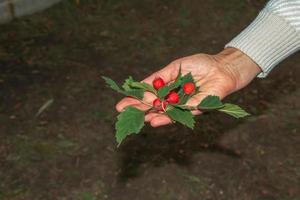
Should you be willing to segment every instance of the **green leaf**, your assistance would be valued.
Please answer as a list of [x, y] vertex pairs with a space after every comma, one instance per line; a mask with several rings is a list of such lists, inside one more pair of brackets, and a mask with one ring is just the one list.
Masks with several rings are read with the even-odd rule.
[[134, 89], [127, 91], [123, 91], [123, 94], [127, 96], [134, 97], [138, 99], [142, 100], [144, 96], [144, 90], [140, 89]]
[[170, 84], [170, 90], [176, 89], [177, 88], [187, 82], [191, 82], [194, 83], [193, 77], [192, 77], [191, 73], [185, 74], [187, 75], [182, 76], [181, 69], [181, 65], [180, 63], [179, 71], [177, 76], [174, 82]]
[[122, 84], [122, 88], [126, 91], [128, 91], [132, 89], [131, 86], [131, 85], [134, 81], [132, 77], [130, 76], [129, 75], [128, 79], [125, 80], [123, 86]]
[[180, 64], [178, 74], [175, 80], [175, 82], [180, 80], [182, 77], [181, 66], [181, 62]]
[[107, 77], [103, 76], [102, 77], [105, 81], [108, 86], [114, 90], [120, 93], [122, 93], [123, 92], [115, 82], [111, 79]]
[[[125, 82], [123, 86], [123, 88], [126, 90], [124, 91], [111, 79], [107, 77], [103, 76], [102, 77], [105, 81], [108, 86], [119, 93], [124, 94], [122, 95], [133, 97], [139, 99], [143, 99], [144, 93], [145, 92], [141, 89], [130, 89], [128, 85], [128, 82], [130, 82], [130, 76]], [[126, 82], [127, 80], [127, 84]]]
[[179, 87], [180, 86], [181, 86], [182, 79], [181, 81], [182, 77], [181, 68], [181, 64], [180, 62], [179, 70], [178, 74], [174, 82], [169, 85], [170, 90], [173, 90]]
[[81, 194], [81, 200], [95, 200], [95, 198], [93, 194], [89, 192], [85, 192]]
[[167, 87], [169, 87], [169, 91], [172, 90], [173, 90], [181, 86], [181, 80], [177, 80], [179, 81], [176, 81], [172, 83]]
[[217, 109], [220, 111], [232, 116], [236, 118], [241, 118], [251, 115], [248, 113], [247, 112], [237, 105], [226, 103], [225, 103], [223, 108]]
[[190, 98], [191, 95], [186, 95], [184, 94], [182, 89], [178, 91], [179, 99], [178, 105], [182, 105], [186, 104], [186, 103]]
[[[179, 103], [177, 104], [181, 105], [185, 104], [190, 98], [193, 94], [189, 95], [185, 95], [183, 92], [183, 91], [182, 87], [178, 90], [179, 99]], [[195, 83], [191, 74], [192, 73], [189, 73], [187, 74], [182, 77], [181, 77], [180, 81], [180, 85], [179, 86], [183, 86], [185, 83], [190, 82], [194, 83], [195, 85]]]
[[116, 139], [118, 143], [118, 147], [120, 145], [122, 141], [126, 138], [126, 136], [133, 134], [133, 133], [138, 134], [144, 125], [144, 112], [136, 108], [129, 106], [130, 107], [126, 107], [123, 112], [120, 113], [117, 118], [118, 120], [115, 125], [116, 133]]
[[124, 86], [122, 86], [125, 91], [129, 91], [135, 89], [142, 89], [153, 93], [156, 94], [156, 90], [149, 84], [144, 82], [140, 82], [134, 81], [132, 77], [130, 75], [129, 78], [125, 80], [124, 84], [122, 85]]
[[182, 109], [171, 106], [168, 106], [166, 110], [167, 115], [173, 120], [182, 124], [192, 129], [194, 128], [195, 121], [191, 112], [187, 110], [182, 110]]
[[168, 86], [164, 86], [158, 90], [157, 93], [158, 96], [161, 100], [165, 98], [165, 96], [169, 93], [170, 89]]
[[191, 73], [190, 72], [188, 73], [181, 78], [181, 83], [183, 86], [184, 83], [191, 82], [195, 84], [194, 80]]
[[143, 82], [132, 82], [131, 85], [131, 87], [136, 88], [142, 89], [153, 93], [155, 94], [157, 93], [153, 86], [150, 85], [150, 84]]
[[224, 107], [224, 104], [223, 104], [218, 96], [214, 96], [210, 95], [206, 97], [205, 97], [200, 103], [197, 107], [200, 109], [207, 109], [209, 110], [214, 109], [218, 109]]

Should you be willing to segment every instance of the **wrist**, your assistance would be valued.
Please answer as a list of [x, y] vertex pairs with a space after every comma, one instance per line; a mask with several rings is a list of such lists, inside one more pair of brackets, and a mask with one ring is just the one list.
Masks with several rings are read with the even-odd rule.
[[249, 57], [246, 54], [239, 50], [235, 48], [225, 48], [225, 49], [216, 55], [215, 56], [216, 59], [219, 63], [221, 68], [225, 68], [225, 70], [230, 72], [235, 77], [236, 85], [235, 91], [240, 89], [244, 87], [250, 83], [261, 71], [261, 68]]

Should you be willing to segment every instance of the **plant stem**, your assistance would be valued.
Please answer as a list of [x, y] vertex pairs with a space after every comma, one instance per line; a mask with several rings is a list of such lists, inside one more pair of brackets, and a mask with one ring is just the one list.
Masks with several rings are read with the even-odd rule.
[[194, 110], [198, 109], [197, 106], [193, 106], [183, 105], [179, 105], [175, 106], [183, 109]]

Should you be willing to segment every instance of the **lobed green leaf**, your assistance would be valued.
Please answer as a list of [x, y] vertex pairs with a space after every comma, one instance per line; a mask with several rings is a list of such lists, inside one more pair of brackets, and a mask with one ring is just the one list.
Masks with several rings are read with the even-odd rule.
[[128, 85], [132, 79], [131, 77], [128, 78], [122, 86], [124, 90], [123, 90], [111, 79], [107, 77], [103, 76], [102, 77], [105, 81], [108, 86], [117, 92], [123, 94], [123, 95], [133, 97], [139, 99], [143, 99], [144, 95], [144, 91], [141, 89], [130, 89], [129, 85]]
[[217, 109], [224, 107], [224, 104], [223, 104], [218, 96], [214, 96], [210, 95], [206, 97], [199, 103], [197, 107], [200, 109], [208, 110]]
[[142, 89], [132, 89], [128, 91], [124, 91], [124, 95], [137, 98], [138, 99], [142, 100], [144, 96], [144, 90]]
[[191, 73], [190, 71], [189, 73], [188, 73], [181, 78], [181, 82], [182, 86], [184, 83], [191, 82], [195, 84], [195, 82]]
[[169, 85], [170, 90], [173, 90], [179, 87], [180, 85], [181, 87], [182, 80], [181, 65], [181, 64], [180, 62], [179, 70], [178, 74], [174, 82]]
[[138, 134], [144, 125], [144, 111], [142, 111], [136, 108], [129, 106], [125, 108], [123, 112], [122, 112], [118, 115], [117, 120], [118, 120], [115, 125], [116, 133], [116, 139], [118, 143], [118, 147], [124, 139], [129, 135], [134, 134]]
[[183, 90], [180, 90], [178, 91], [179, 99], [178, 105], [182, 105], [186, 104], [189, 99], [190, 99], [191, 95], [185, 95], [183, 92]]
[[157, 91], [157, 96], [162, 100], [167, 96], [170, 90], [169, 86], [166, 85], [164, 86]]
[[226, 103], [225, 103], [223, 108], [217, 109], [220, 111], [232, 116], [236, 118], [241, 118], [251, 115], [248, 113], [243, 109], [237, 105]]
[[150, 85], [150, 84], [143, 82], [132, 82], [131, 85], [131, 87], [145, 90], [146, 91], [147, 91], [151, 92], [155, 94], [157, 93], [153, 86]]
[[128, 91], [132, 89], [131, 86], [131, 85], [134, 81], [132, 77], [130, 75], [124, 82], [122, 86], [122, 88], [126, 91]]
[[111, 79], [107, 77], [103, 76], [101, 76], [109, 87], [114, 90], [120, 93], [122, 93], [122, 91], [116, 83]]
[[175, 107], [169, 105], [166, 110], [166, 114], [173, 120], [182, 124], [192, 129], [194, 128], [195, 121], [192, 114], [189, 110], [185, 110]]
[[142, 90], [151, 92], [155, 94], [157, 93], [155, 89], [149, 84], [144, 82], [140, 82], [134, 81], [132, 77], [130, 75], [129, 78], [125, 80], [124, 84], [122, 85], [124, 86], [122, 86], [125, 91], [128, 91], [136, 89], [142, 89]]

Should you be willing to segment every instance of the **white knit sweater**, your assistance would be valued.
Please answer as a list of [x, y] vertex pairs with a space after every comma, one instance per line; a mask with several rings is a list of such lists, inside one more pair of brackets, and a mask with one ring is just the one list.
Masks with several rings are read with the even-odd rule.
[[233, 47], [238, 49], [245, 53], [259, 65], [263, 72], [257, 76], [262, 78], [267, 76], [270, 71], [280, 62], [300, 49], [300, 0], [270, 0], [264, 9], [259, 14], [255, 20], [244, 30], [230, 42], [225, 47]]

